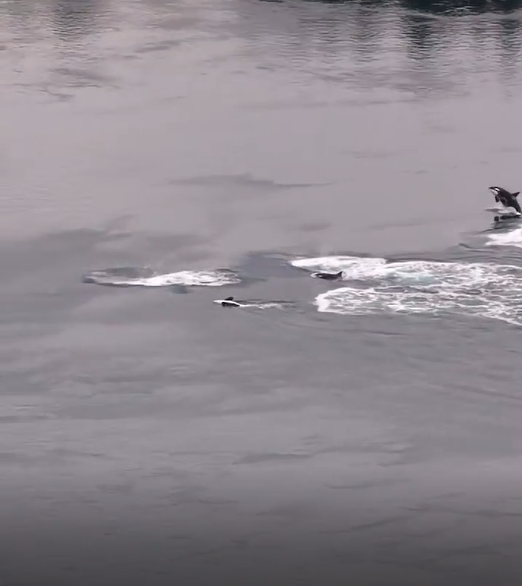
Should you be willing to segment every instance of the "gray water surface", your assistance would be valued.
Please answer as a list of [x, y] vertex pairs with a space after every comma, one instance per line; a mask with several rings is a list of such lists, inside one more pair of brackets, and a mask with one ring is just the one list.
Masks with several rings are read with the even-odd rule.
[[[521, 433], [522, 401], [519, 361], [522, 346], [517, 304], [522, 298], [522, 239], [513, 225], [492, 247], [490, 184], [520, 190], [520, 143], [522, 14], [515, 1], [507, 11], [458, 8], [446, 13], [443, 2], [428, 12], [424, 3], [221, 0], [47, 0], [6, 0], [0, 3], [0, 324], [0, 585], [84, 586], [200, 584], [410, 586], [519, 583], [522, 574]], [[499, 277], [459, 285], [459, 310], [438, 311], [439, 300], [448, 299], [449, 273], [437, 278], [429, 311], [415, 312], [377, 305], [361, 315], [317, 312], [316, 296], [344, 285], [366, 290], [383, 282], [323, 283], [289, 264], [298, 257], [335, 257], [341, 255], [384, 257], [395, 262], [446, 261], [455, 280], [470, 263]], [[185, 272], [172, 286], [105, 287], [81, 281], [84, 275], [109, 268], [121, 279]], [[221, 287], [191, 286], [201, 270], [230, 269], [240, 282]], [[287, 302], [283, 307], [226, 309], [211, 302], [230, 295], [243, 299]], [[498, 315], [486, 317], [481, 299], [501, 308]], [[387, 296], [407, 285], [385, 282]], [[413, 268], [424, 279], [425, 264]]]

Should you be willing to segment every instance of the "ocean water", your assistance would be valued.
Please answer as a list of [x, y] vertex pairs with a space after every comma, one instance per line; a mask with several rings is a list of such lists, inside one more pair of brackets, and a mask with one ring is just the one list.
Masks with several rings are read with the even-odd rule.
[[[522, 304], [522, 228], [515, 223], [494, 226], [490, 185], [521, 190], [522, 6], [519, 2], [326, 2], [306, 0], [5, 0], [0, 3], [0, 308], [0, 586], [84, 586], [200, 584], [410, 586], [518, 583], [521, 577], [522, 510], [520, 496]], [[335, 282], [313, 278], [315, 271], [342, 272]], [[219, 301], [232, 295], [241, 307], [222, 307]]]

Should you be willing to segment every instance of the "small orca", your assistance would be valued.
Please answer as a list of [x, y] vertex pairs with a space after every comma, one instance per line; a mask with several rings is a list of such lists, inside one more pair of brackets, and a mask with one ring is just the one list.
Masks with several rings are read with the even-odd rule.
[[501, 203], [506, 207], [510, 207], [515, 209], [519, 214], [522, 214], [522, 209], [520, 205], [517, 200], [517, 198], [520, 192], [516, 192], [512, 193], [501, 187], [493, 186], [488, 188], [494, 196], [496, 202]]
[[326, 280], [336, 280], [341, 278], [343, 273], [343, 271], [339, 271], [338, 273], [331, 273], [319, 271], [312, 274], [313, 277]]
[[224, 299], [225, 300], [220, 300], [221, 306], [224, 307], [240, 307], [240, 304], [236, 301], [235, 301], [233, 296], [231, 296]]

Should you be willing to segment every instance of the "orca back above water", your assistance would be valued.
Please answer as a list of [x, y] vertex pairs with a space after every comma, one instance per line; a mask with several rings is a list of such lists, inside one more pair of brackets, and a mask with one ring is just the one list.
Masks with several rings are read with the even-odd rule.
[[214, 302], [219, 303], [220, 303], [222, 307], [240, 307], [240, 302], [239, 304], [236, 300], [235, 302], [233, 295], [222, 300], [217, 300]]
[[342, 270], [337, 273], [332, 273], [320, 271], [313, 273], [312, 274], [313, 277], [325, 280], [336, 280], [341, 278], [343, 273], [343, 271]]

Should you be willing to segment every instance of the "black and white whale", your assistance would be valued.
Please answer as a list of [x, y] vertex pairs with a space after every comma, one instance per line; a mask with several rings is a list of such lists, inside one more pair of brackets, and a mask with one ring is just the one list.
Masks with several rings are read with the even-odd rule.
[[[521, 192], [516, 192], [512, 193], [505, 189], [497, 186], [493, 186], [488, 188], [495, 198], [495, 201], [502, 204], [505, 208], [512, 208], [516, 211], [518, 215], [522, 215], [522, 209], [517, 199], [520, 193]], [[503, 219], [501, 215], [499, 219]]]
[[337, 280], [341, 278], [342, 278], [343, 272], [342, 270], [337, 273], [332, 273], [320, 271], [312, 273], [312, 277], [321, 279], [326, 280]]
[[239, 302], [235, 301], [233, 296], [231, 296], [221, 300], [214, 300], [214, 303], [218, 303], [219, 304], [223, 307], [241, 307], [241, 305]]

